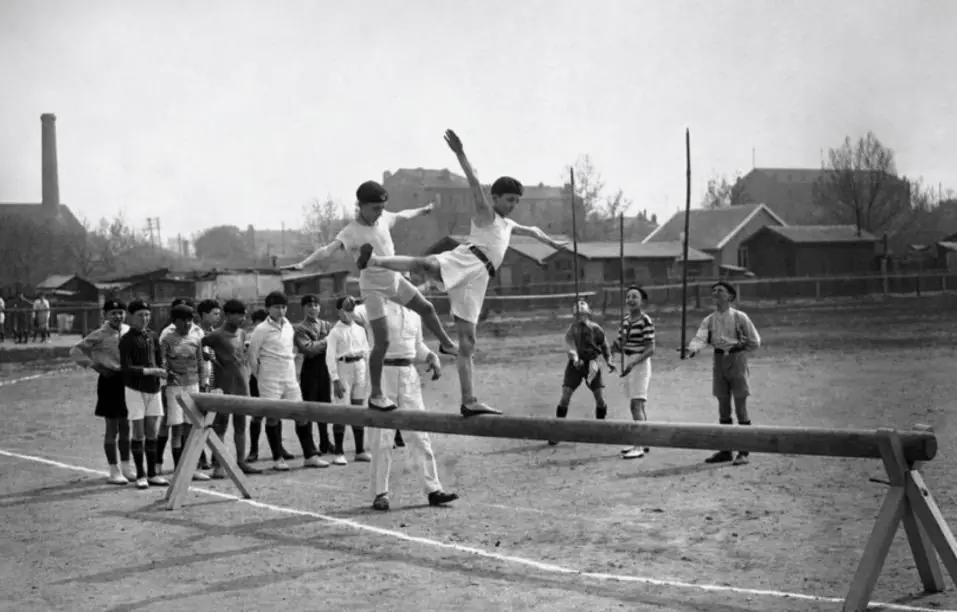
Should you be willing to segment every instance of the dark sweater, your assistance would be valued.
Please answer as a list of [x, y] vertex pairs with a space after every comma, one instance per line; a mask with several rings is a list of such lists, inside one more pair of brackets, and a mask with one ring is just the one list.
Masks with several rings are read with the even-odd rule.
[[120, 340], [119, 346], [124, 383], [127, 388], [146, 393], [159, 393], [162, 383], [159, 376], [147, 376], [143, 374], [145, 368], [159, 367], [162, 362], [162, 350], [156, 333], [148, 329], [140, 331], [132, 327]]

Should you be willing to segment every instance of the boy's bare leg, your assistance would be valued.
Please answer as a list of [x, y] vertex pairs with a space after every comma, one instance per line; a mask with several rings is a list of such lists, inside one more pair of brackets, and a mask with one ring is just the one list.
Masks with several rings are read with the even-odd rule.
[[[400, 256], [382, 256], [370, 255], [367, 265], [371, 267], [378, 267], [399, 272], [421, 272], [427, 265], [428, 257]], [[360, 256], [359, 265], [361, 265], [362, 258]]]
[[456, 316], [455, 321], [458, 334], [459, 346], [457, 365], [461, 394], [461, 414], [466, 417], [482, 414], [502, 414], [502, 412], [478, 401], [474, 395], [473, 384], [473, 359], [476, 335], [476, 325]]
[[416, 296], [404, 306], [415, 312], [421, 317], [423, 324], [440, 342], [440, 353], [450, 355], [456, 355], [458, 350], [455, 344], [446, 331], [432, 303], [425, 298], [418, 290]]
[[389, 344], [387, 317], [381, 317], [370, 322], [373, 332], [374, 344], [369, 357], [369, 381], [370, 385], [369, 406], [381, 410], [394, 410], [397, 406], [392, 402], [387, 400], [381, 390], [381, 380], [384, 360]]

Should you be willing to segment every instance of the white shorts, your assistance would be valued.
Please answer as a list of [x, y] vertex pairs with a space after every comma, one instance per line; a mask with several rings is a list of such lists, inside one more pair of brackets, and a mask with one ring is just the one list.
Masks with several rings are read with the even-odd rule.
[[441, 283], [448, 296], [452, 315], [476, 325], [481, 312], [490, 278], [484, 263], [465, 245], [460, 245], [454, 249], [434, 255], [439, 264], [441, 273]]
[[160, 392], [152, 393], [146, 393], [125, 387], [125, 398], [128, 414], [128, 420], [132, 421], [144, 419], [146, 417], [162, 417], [164, 413], [161, 396]]
[[183, 410], [179, 403], [176, 401], [176, 397], [182, 394], [186, 394], [199, 393], [200, 388], [198, 384], [184, 386], [173, 386], [169, 385], [165, 387], [166, 407], [166, 421], [168, 426], [179, 425], [186, 423]]
[[348, 363], [341, 361], [337, 363], [338, 375], [341, 382], [345, 389], [345, 396], [342, 398], [334, 398], [338, 401], [342, 401], [348, 403], [354, 400], [364, 400], [368, 396], [367, 387], [368, 378], [367, 373], [367, 363], [365, 359], [360, 360]]
[[268, 377], [262, 378], [257, 378], [260, 399], [278, 400], [302, 401], [302, 396], [299, 384], [295, 377], [289, 378]]
[[419, 294], [418, 289], [409, 281], [398, 273], [393, 273], [391, 282], [383, 283], [378, 282], [360, 283], [360, 291], [363, 297], [368, 321], [377, 320], [386, 317], [385, 303], [390, 300], [404, 306]]
[[633, 368], [628, 375], [622, 378], [624, 392], [629, 399], [638, 399], [647, 401], [651, 375], [652, 371], [650, 359], [647, 359]]

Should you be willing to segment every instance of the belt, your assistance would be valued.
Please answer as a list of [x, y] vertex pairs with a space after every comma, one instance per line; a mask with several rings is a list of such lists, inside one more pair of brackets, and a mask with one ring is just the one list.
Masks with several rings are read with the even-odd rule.
[[383, 362], [383, 366], [400, 367], [405, 367], [410, 366], [414, 363], [411, 359], [405, 358], [386, 358]]
[[338, 361], [349, 363], [353, 363], [361, 360], [365, 357], [359, 356], [345, 356], [339, 358]]
[[742, 347], [733, 347], [727, 350], [721, 349], [715, 349], [714, 352], [717, 355], [731, 354], [735, 354], [743, 351]]
[[494, 278], [496, 275], [496, 271], [490, 260], [488, 258], [486, 254], [477, 247], [473, 245], [469, 245], [468, 248], [484, 265], [488, 273], [490, 278]]

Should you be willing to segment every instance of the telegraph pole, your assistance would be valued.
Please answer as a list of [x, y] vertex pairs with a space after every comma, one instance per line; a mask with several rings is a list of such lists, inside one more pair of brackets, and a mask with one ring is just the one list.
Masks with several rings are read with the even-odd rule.
[[148, 232], [150, 244], [152, 249], [155, 250], [154, 233], [153, 218], [148, 216], [146, 220], [147, 224], [146, 232]]

